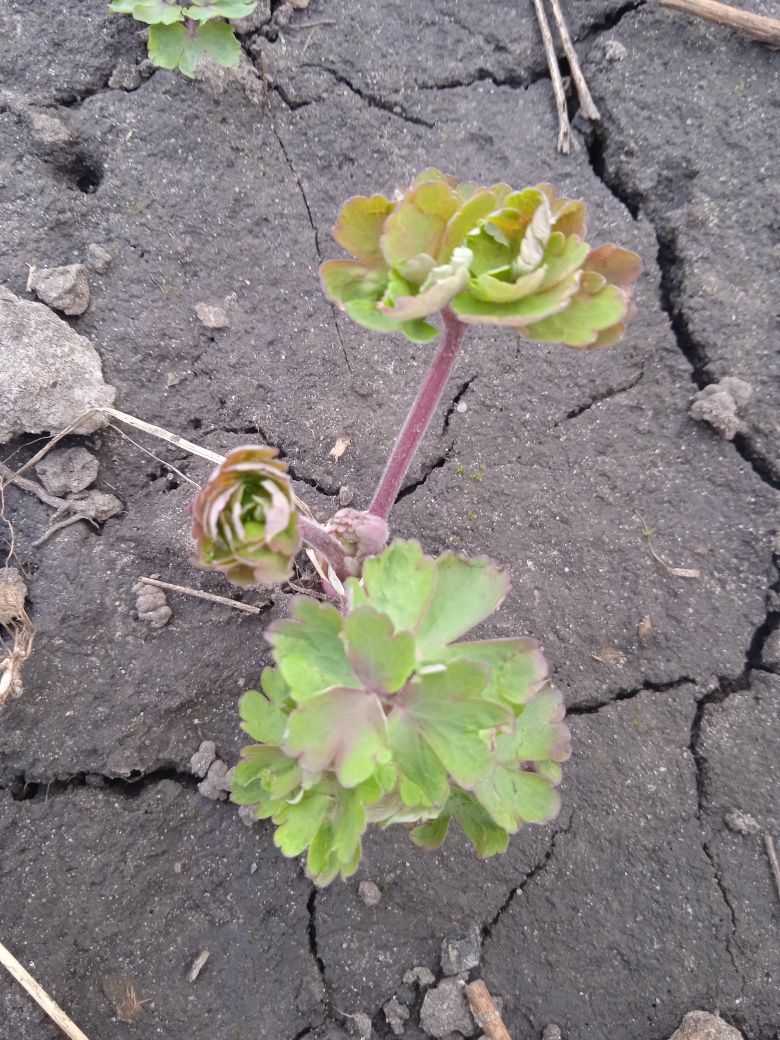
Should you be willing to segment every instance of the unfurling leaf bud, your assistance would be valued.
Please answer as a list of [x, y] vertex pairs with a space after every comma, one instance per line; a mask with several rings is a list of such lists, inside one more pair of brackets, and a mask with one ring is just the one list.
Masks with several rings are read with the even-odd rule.
[[360, 563], [368, 557], [379, 554], [386, 544], [388, 536], [388, 525], [384, 519], [375, 515], [350, 508], [345, 508], [338, 511], [325, 525], [327, 531], [333, 535], [341, 546], [348, 558], [353, 559]]
[[223, 571], [232, 583], [239, 585], [263, 584], [282, 582], [290, 577], [293, 559], [300, 548], [295, 500], [285, 464], [277, 459], [277, 449], [266, 446], [243, 446], [230, 452], [198, 494], [192, 505], [194, 538], [197, 552], [196, 562], [207, 568]]

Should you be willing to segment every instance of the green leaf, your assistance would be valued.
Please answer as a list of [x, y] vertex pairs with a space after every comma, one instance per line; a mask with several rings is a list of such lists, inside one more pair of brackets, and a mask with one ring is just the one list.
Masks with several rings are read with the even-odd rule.
[[240, 59], [241, 47], [232, 27], [224, 22], [209, 22], [199, 26], [194, 38], [190, 38], [189, 44], [183, 53], [178, 66], [183, 74], [193, 78], [199, 59], [205, 55], [222, 67], [233, 67]]
[[505, 741], [507, 752], [511, 751], [511, 759], [521, 762], [564, 761], [570, 756], [570, 737], [568, 729], [563, 723], [565, 709], [561, 695], [550, 686], [535, 695], [523, 708], [515, 723], [514, 732], [498, 739]]
[[435, 561], [436, 577], [434, 593], [417, 634], [417, 651], [419, 661], [436, 661], [444, 646], [464, 634], [492, 613], [503, 600], [509, 588], [509, 578], [507, 572], [486, 558], [471, 559], [446, 552]]
[[332, 823], [332, 851], [340, 863], [350, 864], [357, 854], [358, 860], [361, 852], [361, 837], [366, 827], [366, 811], [356, 791], [339, 791]]
[[445, 307], [454, 295], [464, 289], [469, 280], [469, 265], [472, 258], [472, 252], [465, 247], [456, 247], [450, 262], [433, 268], [430, 272], [416, 294], [409, 291], [397, 296], [390, 302], [379, 302], [379, 309], [388, 314], [396, 320], [405, 321], [422, 318], [438, 312]]
[[449, 827], [450, 815], [443, 815], [438, 818], [417, 826], [411, 830], [410, 837], [414, 844], [429, 850], [434, 850], [440, 847], [446, 836]]
[[242, 727], [253, 739], [268, 744], [274, 745], [280, 743], [286, 727], [286, 715], [257, 690], [249, 690], [241, 698], [239, 702], [240, 715], [243, 721]]
[[291, 857], [299, 855], [309, 846], [332, 806], [332, 799], [328, 796], [315, 791], [306, 792], [299, 802], [292, 804], [287, 804], [279, 814], [281, 820], [274, 834], [274, 843], [285, 855]]
[[185, 48], [188, 46], [189, 38], [186, 28], [180, 24], [169, 25], [161, 24], [154, 24], [150, 26], [148, 40], [148, 55], [153, 64], [159, 67], [171, 70], [177, 68]]
[[421, 319], [405, 321], [400, 324], [400, 329], [406, 338], [415, 343], [426, 343], [431, 342], [439, 336], [441, 330]]
[[368, 605], [352, 611], [344, 622], [343, 630], [347, 656], [355, 672], [368, 690], [380, 692], [394, 693], [402, 687], [414, 669], [415, 661], [415, 646], [413, 637], [407, 631], [396, 634], [391, 619]]
[[[392, 712], [388, 722], [389, 744], [395, 761], [403, 774], [400, 789], [401, 798], [406, 805], [434, 806], [445, 803], [449, 790], [448, 779], [446, 769], [433, 749], [426, 741], [421, 730], [419, 720], [408, 711], [399, 710]], [[413, 789], [405, 784], [404, 780], [412, 781]]]
[[184, 11], [180, 5], [166, 0], [127, 0], [114, 0], [109, 5], [109, 9], [115, 12], [132, 14], [136, 20], [150, 25], [155, 24], [169, 25], [184, 22]]
[[221, 17], [229, 19], [237, 19], [247, 17], [254, 9], [256, 5], [256, 0], [191, 0], [191, 5], [187, 11], [187, 16], [191, 19], [203, 22], [213, 18]]
[[481, 666], [468, 662], [456, 662], [448, 667], [421, 674], [396, 695], [387, 726], [394, 735], [395, 751], [405, 742], [411, 748], [407, 757], [407, 767], [416, 770], [411, 779], [419, 785], [422, 767], [414, 732], [433, 750], [441, 763], [459, 785], [468, 788], [491, 771], [491, 758], [482, 731], [511, 723], [512, 715], [503, 705], [479, 698], [486, 681], [486, 672]]
[[[569, 302], [565, 309], [527, 326], [523, 333], [531, 340], [560, 343], [574, 347], [586, 347], [594, 345], [600, 331], [611, 327], [625, 318], [628, 302], [622, 290], [616, 286], [602, 283], [595, 291], [589, 291], [594, 282], [587, 284], [584, 276], [580, 290]], [[593, 272], [584, 272], [591, 275], [594, 280], [601, 277]]]
[[479, 804], [471, 797], [464, 792], [453, 792], [447, 807], [448, 811], [458, 820], [466, 835], [473, 845], [478, 856], [487, 857], [505, 852], [508, 846], [508, 833], [496, 824]]
[[460, 293], [453, 298], [451, 305], [457, 317], [465, 323], [474, 324], [484, 323], [520, 327], [539, 321], [562, 310], [577, 292], [580, 278], [579, 271], [553, 286], [509, 303], [494, 303], [477, 299], [468, 292]]
[[381, 612], [389, 616], [396, 630], [415, 632], [433, 596], [436, 573], [435, 562], [429, 557], [425, 556], [419, 543], [413, 541], [395, 540], [381, 555], [367, 559], [363, 570], [363, 584], [371, 605]]
[[442, 661], [468, 660], [478, 662], [490, 667], [490, 677], [483, 695], [489, 699], [493, 699], [514, 705], [524, 704], [532, 698], [547, 677], [548, 671], [546, 662], [537, 643], [529, 639], [495, 639], [497, 640], [474, 641], [452, 644], [442, 649], [441, 656]]
[[385, 271], [373, 269], [354, 261], [344, 260], [330, 260], [323, 263], [320, 268], [320, 275], [326, 294], [333, 300], [341, 304], [354, 300], [364, 300], [375, 301], [381, 298], [387, 286], [387, 275]]
[[283, 749], [296, 758], [303, 769], [314, 771], [333, 769], [343, 787], [353, 787], [368, 778], [375, 770], [377, 765], [389, 762], [391, 755], [387, 742], [387, 728], [384, 712], [377, 696], [362, 690], [334, 688], [319, 696], [306, 700], [290, 714]]
[[295, 600], [291, 609], [294, 619], [276, 622], [269, 627], [265, 636], [273, 647], [280, 672], [289, 685], [292, 697], [299, 702], [316, 695], [331, 687], [349, 686], [359, 690], [361, 683], [348, 661], [344, 644], [341, 638], [342, 619], [337, 609], [329, 604], [320, 604], [302, 597]]
[[357, 259], [367, 266], [377, 268], [386, 268], [380, 247], [380, 237], [385, 220], [394, 208], [394, 203], [382, 195], [377, 194], [369, 197], [356, 196], [347, 200], [341, 207], [338, 222], [332, 231], [333, 238]]
[[560, 809], [560, 799], [557, 792], [546, 778], [536, 773], [497, 764], [490, 776], [478, 782], [475, 787], [475, 796], [497, 824], [510, 833], [515, 833], [523, 823], [543, 823], [555, 817]]

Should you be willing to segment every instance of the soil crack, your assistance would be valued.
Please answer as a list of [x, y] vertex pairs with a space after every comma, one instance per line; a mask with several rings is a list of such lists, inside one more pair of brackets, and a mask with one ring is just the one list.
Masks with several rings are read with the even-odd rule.
[[[656, 262], [660, 277], [659, 304], [667, 317], [678, 348], [689, 364], [691, 380], [699, 390], [716, 381], [709, 371], [710, 362], [705, 344], [693, 334], [683, 301], [683, 264], [678, 245], [676, 231], [664, 223], [662, 215], [655, 213], [652, 205], [647, 205], [643, 192], [628, 182], [620, 170], [611, 167], [608, 157], [611, 130], [608, 121], [608, 116], [602, 111], [602, 122], [589, 128], [585, 136], [587, 154], [594, 174], [627, 210], [635, 221], [644, 216], [653, 228], [657, 245]], [[774, 489], [780, 489], [780, 476], [772, 462], [757, 447], [749, 435], [740, 432], [732, 442], [737, 452], [750, 466], [761, 481]], [[641, 0], [633, 9], [646, 1]]]
[[377, 95], [368, 92], [358, 87], [339, 71], [330, 67], [314, 63], [305, 63], [300, 67], [318, 69], [333, 77], [336, 82], [345, 86], [354, 94], [370, 107], [386, 112], [411, 124], [425, 127], [431, 129], [435, 124], [417, 116], [412, 115], [396, 102], [391, 102]]
[[561, 426], [563, 422], [576, 418], [588, 411], [596, 404], [609, 400], [636, 387], [644, 376], [644, 368], [640, 368], [639, 372], [629, 381], [617, 387], [610, 387], [604, 391], [595, 394], [586, 402], [570, 410], [564, 417], [553, 424], [553, 429]]
[[559, 838], [564, 835], [568, 835], [573, 830], [574, 813], [572, 812], [565, 827], [556, 828], [551, 837], [550, 844], [540, 861], [527, 871], [519, 883], [511, 889], [507, 896], [491, 920], [482, 926], [481, 933], [483, 947], [491, 937], [493, 931], [504, 914], [511, 906], [517, 896], [522, 895], [528, 885], [547, 870], [557, 847]]
[[567, 715], [576, 716], [597, 713], [606, 707], [617, 702], [631, 700], [644, 693], [651, 692], [666, 692], [688, 684], [696, 683], [694, 679], [686, 675], [676, 679], [661, 683], [645, 680], [639, 686], [619, 691], [608, 699], [584, 702], [567, 708]]

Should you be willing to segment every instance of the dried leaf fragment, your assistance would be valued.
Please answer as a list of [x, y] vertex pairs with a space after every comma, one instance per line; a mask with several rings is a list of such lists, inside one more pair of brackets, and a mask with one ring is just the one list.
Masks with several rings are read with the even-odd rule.
[[347, 436], [339, 436], [328, 454], [335, 460], [339, 460], [344, 454], [347, 448], [351, 444], [351, 439]]

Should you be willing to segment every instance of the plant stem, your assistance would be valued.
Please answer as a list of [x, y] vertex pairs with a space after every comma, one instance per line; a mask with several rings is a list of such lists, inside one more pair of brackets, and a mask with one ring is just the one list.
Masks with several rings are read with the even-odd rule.
[[459, 351], [466, 328], [452, 313], [448, 308], [442, 312], [445, 328], [445, 333], [396, 442], [373, 499], [369, 512], [386, 520], [397, 498], [410, 465], [439, 402]]
[[347, 568], [345, 555], [341, 547], [334, 537], [320, 525], [300, 513], [298, 513], [298, 527], [302, 540], [322, 556], [325, 557], [339, 579], [343, 581], [348, 577], [350, 572]]

